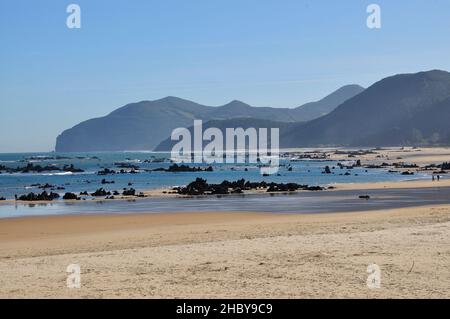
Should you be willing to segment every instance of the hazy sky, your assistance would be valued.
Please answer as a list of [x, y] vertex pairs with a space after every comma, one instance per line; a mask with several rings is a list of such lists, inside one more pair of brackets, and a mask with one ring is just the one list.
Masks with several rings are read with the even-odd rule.
[[[105, 115], [116, 108], [135, 101], [159, 99], [170, 94], [208, 105], [222, 105], [236, 98], [256, 106], [293, 107], [319, 99], [342, 85], [354, 83], [367, 86], [384, 77], [398, 73], [437, 69], [450, 70], [450, 0], [345, 1], [305, 0], [159, 0], [106, 1], [102, 0], [40, 1], [0, 0], [0, 152], [35, 151], [53, 151], [56, 136], [63, 130], [89, 118]], [[372, 3], [380, 4], [382, 11], [382, 30], [368, 30], [366, 7]], [[81, 29], [68, 29], [66, 25], [66, 8], [71, 2], [81, 6]]]

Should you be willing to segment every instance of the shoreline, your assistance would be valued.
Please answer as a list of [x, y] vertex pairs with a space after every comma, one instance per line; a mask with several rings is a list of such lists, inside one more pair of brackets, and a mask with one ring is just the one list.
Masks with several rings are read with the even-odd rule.
[[[24, 206], [55, 205], [73, 204], [80, 205], [91, 203], [101, 203], [128, 202], [143, 201], [151, 199], [187, 199], [198, 198], [237, 197], [257, 195], [262, 196], [289, 195], [307, 193], [312, 191], [300, 190], [285, 192], [269, 192], [265, 189], [247, 191], [241, 194], [206, 195], [190, 195], [170, 194], [172, 188], [160, 188], [158, 189], [147, 190], [143, 192], [147, 197], [116, 196], [114, 199], [96, 198], [84, 200], [65, 200], [43, 201], [32, 201], [6, 200], [0, 201], [0, 206], [15, 206], [19, 205]], [[325, 185], [325, 189], [317, 192], [334, 192], [340, 190], [351, 190], [355, 191], [362, 190], [373, 190], [386, 188], [395, 189], [399, 189], [443, 187], [450, 187], [450, 178], [443, 178], [438, 182], [423, 178], [419, 178], [396, 181], [388, 181], [357, 183], [332, 183]]]
[[[424, 165], [413, 168], [395, 168], [400, 173], [407, 171], [415, 171], [415, 176], [408, 177], [404, 176], [404, 180], [398, 180], [395, 183], [402, 183], [406, 181], [419, 180], [427, 180], [424, 175], [421, 179], [417, 174], [425, 174], [430, 177], [433, 170], [422, 170], [425, 165], [434, 165], [441, 164], [446, 161], [450, 160], [450, 147], [424, 148], [418, 148], [406, 147], [404, 148], [394, 147], [380, 149], [368, 148], [363, 149], [355, 148], [325, 148], [295, 149], [283, 150], [294, 154], [297, 152], [302, 152], [302, 154], [314, 154], [325, 157], [330, 161], [336, 161], [341, 162], [358, 160], [363, 162], [363, 166], [378, 166], [384, 163], [392, 165], [398, 162], [408, 164], [417, 164]], [[0, 205], [9, 205], [13, 204], [30, 205], [34, 205], [56, 203], [66, 203], [71, 204], [85, 202], [100, 202], [140, 200], [148, 198], [192, 198], [188, 195], [173, 194], [173, 186], [168, 187], [149, 189], [144, 189], [142, 192], [145, 197], [116, 195], [114, 199], [85, 197], [80, 200], [67, 200], [59, 199], [52, 201], [24, 201], [9, 199], [0, 201]], [[368, 189], [373, 185], [377, 188], [379, 183], [388, 183], [394, 187], [394, 182], [368, 182], [366, 183], [336, 183], [317, 184], [318, 186], [327, 187], [331, 186], [340, 189], [351, 189], [353, 186], [348, 185], [360, 185], [361, 189]], [[265, 190], [252, 190], [243, 192], [246, 194], [266, 194]], [[231, 194], [221, 196], [232, 196]], [[352, 153], [356, 151], [358, 155]]]
[[[93, 204], [99, 213], [0, 218], [0, 298], [21, 298], [450, 298], [450, 194], [450, 178], [433, 182], [429, 179], [390, 182], [333, 184], [334, 189], [317, 192], [303, 191], [292, 196], [273, 197], [265, 192], [263, 196], [241, 199], [236, 195], [227, 195], [219, 202], [180, 199], [182, 211], [157, 212], [163, 202], [170, 202], [169, 208], [173, 207], [174, 198], [149, 201], [133, 199], [141, 209], [138, 213], [128, 210], [131, 206], [124, 200], [115, 200], [116, 213], [107, 212], [107, 206]], [[69, 264], [79, 264], [81, 268], [81, 289], [69, 289], [66, 285], [67, 276], [66, 269]], [[382, 282], [380, 289], [370, 289], [366, 286], [367, 268], [372, 262], [380, 266]], [[235, 201], [236, 211], [221, 211], [225, 205], [233, 205]], [[284, 213], [278, 202], [298, 213]], [[358, 199], [358, 195], [370, 195], [370, 200]], [[62, 206], [55, 205], [52, 209], [59, 214]], [[425, 154], [427, 164], [432, 155]], [[45, 213], [51, 211], [50, 207], [43, 207]], [[262, 212], [268, 206], [273, 212]], [[65, 202], [70, 207], [82, 206]], [[372, 159], [378, 163], [387, 159]]]

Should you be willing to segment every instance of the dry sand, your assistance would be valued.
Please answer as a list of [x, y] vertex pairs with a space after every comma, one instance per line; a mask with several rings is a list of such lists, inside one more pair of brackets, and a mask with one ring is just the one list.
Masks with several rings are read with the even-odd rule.
[[[450, 205], [389, 211], [312, 215], [288, 215], [233, 213], [198, 213], [103, 216], [73, 216], [9, 219], [0, 221], [0, 297], [87, 298], [126, 297], [140, 298], [173, 297], [201, 298], [208, 297], [333, 298], [389, 298], [436, 297], [450, 298]], [[81, 289], [66, 288], [66, 267], [74, 262], [81, 266]], [[370, 289], [366, 286], [367, 266], [372, 263], [378, 264], [382, 272], [381, 289]]]

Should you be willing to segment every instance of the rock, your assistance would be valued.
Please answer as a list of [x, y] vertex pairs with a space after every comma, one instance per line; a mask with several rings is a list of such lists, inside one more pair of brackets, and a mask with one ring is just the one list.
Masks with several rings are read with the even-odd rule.
[[69, 164], [71, 165], [64, 165], [63, 169], [62, 170], [66, 172], [79, 173], [84, 172], [84, 170], [76, 168], [75, 168], [73, 164]]
[[0, 201], [5, 201], [6, 199], [7, 198], [1, 197], [0, 196]]
[[69, 193], [65, 193], [65, 195], [63, 197], [64, 200], [80, 200], [80, 199], [76, 194], [68, 192]]
[[106, 175], [112, 175], [117, 173], [113, 170], [107, 169], [109, 168], [105, 168], [102, 170], [97, 172], [97, 175], [101, 175], [99, 176]]
[[53, 185], [51, 185], [47, 183], [45, 185], [41, 185], [37, 187], [40, 189], [45, 189], [49, 188], [51, 189], [56, 187]]
[[106, 179], [102, 179], [101, 184], [113, 184], [116, 182], [114, 181], [107, 181]]
[[118, 163], [114, 163], [115, 166], [119, 168], [126, 169], [136, 170], [140, 170], [140, 167], [132, 164], [130, 163], [124, 162], [120, 162]]
[[242, 194], [243, 192], [241, 188], [237, 188], [235, 189], [234, 189], [230, 192], [233, 194]]
[[370, 198], [370, 196], [368, 195], [360, 195], [359, 197], [360, 199], [364, 199], [369, 200]]
[[108, 192], [102, 188], [98, 189], [97, 188], [96, 192], [92, 193], [91, 195], [94, 197], [99, 197], [110, 196], [111, 194], [112, 193]]
[[152, 170], [154, 171], [177, 172], [213, 172], [213, 170], [212, 166], [210, 166], [206, 168], [196, 167], [192, 167], [185, 165], [172, 164], [168, 169], [160, 168]]
[[88, 192], [86, 191], [82, 192], [80, 192], [80, 196], [89, 196]]
[[18, 200], [23, 201], [51, 201], [60, 197], [58, 194], [51, 192], [52, 193], [48, 193], [45, 191], [40, 194], [38, 194], [30, 193], [26, 195], [20, 195], [22, 196], [18, 197]]
[[325, 170], [321, 173], [326, 174], [331, 174], [332, 173], [330, 168], [331, 167], [327, 166], [323, 169]]
[[135, 189], [131, 188], [127, 190], [126, 188], [122, 193], [123, 196], [136, 196], [136, 192]]
[[219, 184], [208, 184], [206, 180], [198, 178], [196, 180], [185, 187], [174, 188], [174, 191], [181, 195], [222, 195], [229, 194], [231, 189], [231, 194], [238, 194], [243, 193], [244, 190], [261, 189], [266, 189], [266, 191], [270, 193], [279, 192], [290, 192], [298, 190], [303, 190], [314, 191], [323, 190], [323, 188], [319, 186], [300, 185], [295, 183], [282, 184], [261, 182], [250, 182], [243, 179], [232, 182], [226, 180]]

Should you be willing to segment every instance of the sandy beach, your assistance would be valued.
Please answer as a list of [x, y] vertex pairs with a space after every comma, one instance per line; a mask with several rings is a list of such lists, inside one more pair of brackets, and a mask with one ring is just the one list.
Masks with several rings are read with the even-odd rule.
[[[283, 214], [248, 212], [199, 212], [135, 214], [103, 214], [29, 217], [0, 219], [0, 298], [198, 298], [450, 298], [450, 198], [448, 204], [418, 205], [414, 207], [311, 214]], [[366, 191], [384, 189], [415, 190], [428, 189], [434, 192], [450, 185], [448, 178], [435, 183], [430, 180], [360, 184], [335, 184], [336, 190]], [[401, 153], [403, 158], [418, 160], [423, 165], [448, 161], [448, 149], [440, 149], [436, 154], [422, 150], [412, 157], [413, 151]], [[66, 286], [66, 266], [79, 263], [81, 270], [81, 289], [71, 289]], [[369, 289], [366, 284], [368, 264], [376, 263], [381, 268], [381, 289]]]
[[[0, 298], [16, 298], [110, 298], [121, 297], [144, 298], [212, 298], [216, 297], [287, 298], [450, 298], [450, 205], [409, 209], [333, 214], [301, 215], [252, 214], [246, 213], [193, 213], [145, 215], [40, 217], [2, 220], [0, 224]], [[367, 266], [372, 263], [379, 265], [382, 272], [382, 285], [380, 289], [370, 289], [366, 286]], [[66, 288], [66, 266], [75, 263], [81, 266], [81, 289]]]

